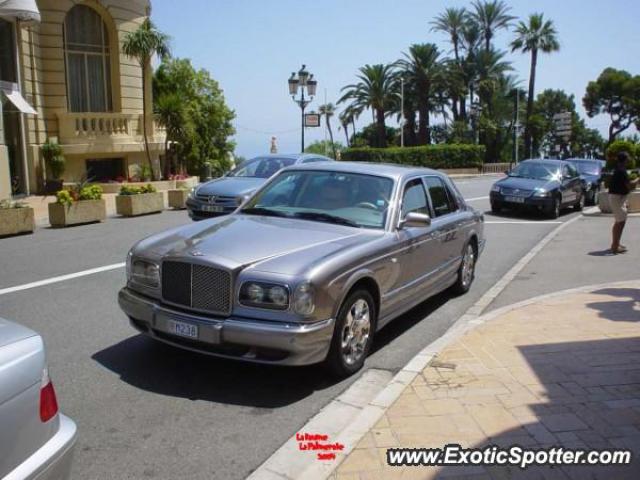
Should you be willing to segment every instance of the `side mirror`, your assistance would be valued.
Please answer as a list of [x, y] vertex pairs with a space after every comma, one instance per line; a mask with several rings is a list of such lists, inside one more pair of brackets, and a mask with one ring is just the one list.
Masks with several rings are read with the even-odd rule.
[[415, 212], [409, 212], [400, 222], [399, 227], [400, 229], [408, 227], [428, 227], [431, 223], [431, 219], [429, 215]]

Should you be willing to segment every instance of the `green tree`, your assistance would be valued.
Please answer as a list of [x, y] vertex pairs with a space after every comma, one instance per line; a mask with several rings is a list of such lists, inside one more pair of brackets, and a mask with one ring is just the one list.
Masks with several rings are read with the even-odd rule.
[[332, 102], [331, 103], [323, 104], [318, 107], [318, 110], [321, 115], [325, 117], [325, 119], [330, 138], [330, 144], [332, 148], [333, 158], [335, 159], [337, 155], [330, 121], [331, 117], [333, 117], [335, 113], [335, 107]]
[[404, 58], [398, 62], [404, 73], [404, 77], [412, 83], [415, 91], [419, 116], [417, 141], [419, 145], [431, 144], [429, 115], [432, 108], [432, 97], [434, 93], [433, 87], [438, 77], [441, 73], [441, 66], [439, 62], [439, 57], [440, 53], [436, 45], [431, 43], [424, 44], [414, 44], [410, 46], [409, 52], [404, 54]]
[[[168, 145], [172, 144], [172, 153], [177, 156], [178, 161], [183, 158], [185, 147], [190, 144], [195, 132], [195, 128], [184, 97], [179, 91], [165, 92], [154, 97], [155, 110], [159, 124], [166, 129], [165, 148], [165, 164], [162, 169], [164, 175], [166, 176], [169, 171], [171, 166], [167, 161], [170, 155]], [[182, 170], [186, 166], [181, 163], [179, 169]]]
[[521, 50], [523, 53], [530, 52], [531, 56], [530, 73], [524, 136], [525, 140], [525, 151], [528, 156], [532, 156], [531, 143], [531, 127], [529, 123], [529, 119], [533, 113], [533, 106], [535, 90], [536, 69], [537, 65], [538, 52], [549, 53], [559, 50], [560, 46], [557, 37], [557, 32], [551, 20], [544, 20], [543, 14], [531, 14], [527, 23], [520, 21], [516, 29], [516, 38], [511, 42], [512, 51]]
[[610, 118], [610, 123], [608, 131], [608, 144], [616, 140], [617, 136], [626, 130], [634, 123], [640, 130], [640, 76], [633, 76], [626, 71], [612, 68], [605, 68], [596, 81], [589, 82], [583, 100], [583, 104], [589, 117], [593, 117], [599, 114], [607, 114]]
[[329, 158], [337, 159], [337, 152], [345, 149], [344, 145], [339, 142], [321, 140], [313, 142], [305, 147], [305, 152], [328, 156]]
[[498, 30], [508, 28], [515, 17], [508, 14], [510, 8], [502, 0], [484, 1], [476, 0], [473, 4], [473, 10], [470, 14], [471, 18], [477, 23], [480, 32], [484, 40], [484, 49], [489, 50], [491, 46], [491, 42], [495, 34]]
[[358, 82], [343, 87], [344, 94], [337, 103], [349, 102], [353, 108], [362, 111], [369, 108], [373, 110], [377, 131], [374, 146], [385, 147], [387, 143], [385, 132], [386, 128], [385, 117], [393, 110], [393, 106], [397, 101], [397, 76], [394, 70], [394, 65], [388, 64], [367, 65], [359, 68]]
[[[179, 96], [184, 107], [187, 127], [180, 138], [181, 145], [180, 152], [183, 160], [191, 173], [199, 173], [204, 164], [211, 164], [214, 172], [221, 173], [229, 169], [230, 163], [229, 158], [234, 149], [235, 145], [229, 138], [236, 132], [231, 124], [236, 114], [226, 105], [223, 93], [218, 84], [205, 69], [195, 70], [188, 59], [173, 59], [163, 62], [157, 70], [154, 77], [154, 98], [159, 99], [175, 93]], [[156, 101], [157, 112], [162, 106]], [[176, 102], [172, 102], [173, 108], [177, 108]]]
[[554, 145], [560, 145], [564, 148], [568, 143], [556, 136], [555, 133], [554, 115], [564, 112], [572, 112], [572, 131], [575, 131], [579, 119], [576, 110], [574, 96], [568, 94], [562, 90], [546, 89], [537, 96], [534, 102], [532, 115], [530, 118], [530, 129], [532, 150], [536, 152], [541, 149], [551, 151]]
[[[377, 147], [377, 144], [379, 136], [378, 125], [376, 121], [364, 127], [359, 131], [354, 134], [351, 138], [351, 147], [364, 147], [368, 146], [373, 147]], [[385, 145], [398, 145], [398, 139], [400, 134], [399, 129], [393, 127], [385, 126]]]
[[143, 135], [146, 154], [150, 169], [152, 164], [148, 141], [147, 122], [146, 93], [147, 72], [150, 70], [150, 62], [152, 57], [156, 55], [162, 59], [168, 58], [170, 54], [169, 43], [169, 37], [157, 29], [150, 19], [146, 18], [140, 26], [135, 30], [126, 34], [123, 41], [122, 50], [125, 55], [137, 59], [142, 71], [143, 101]]

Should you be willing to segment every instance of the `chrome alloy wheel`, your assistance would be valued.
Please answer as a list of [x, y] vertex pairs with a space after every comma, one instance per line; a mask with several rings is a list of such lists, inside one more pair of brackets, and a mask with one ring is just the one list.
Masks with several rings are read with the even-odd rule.
[[345, 319], [341, 337], [341, 350], [344, 363], [348, 365], [352, 365], [358, 362], [364, 354], [370, 334], [371, 324], [371, 316], [368, 303], [362, 299], [358, 299], [350, 308]]
[[473, 279], [475, 262], [475, 253], [472, 245], [468, 244], [463, 258], [462, 267], [462, 279], [462, 284], [465, 288], [469, 287]]

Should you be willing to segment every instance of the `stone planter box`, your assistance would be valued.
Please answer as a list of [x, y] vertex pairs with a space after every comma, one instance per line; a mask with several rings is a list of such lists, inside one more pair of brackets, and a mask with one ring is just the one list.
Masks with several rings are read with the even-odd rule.
[[104, 199], [98, 200], [84, 200], [75, 202], [69, 206], [56, 203], [48, 203], [49, 223], [54, 227], [63, 227], [72, 225], [89, 223], [102, 221], [106, 219], [106, 203]]
[[5, 236], [14, 235], [22, 233], [32, 233], [35, 228], [34, 210], [30, 207], [22, 207], [20, 208], [14, 208], [0, 209], [0, 237]]
[[[627, 201], [627, 205], [628, 213], [640, 213], [640, 191], [634, 189], [629, 195]], [[598, 204], [599, 208], [602, 213], [611, 213], [611, 208], [609, 200], [609, 192], [600, 192], [598, 196]]]
[[190, 189], [198, 185], [199, 183], [199, 177], [195, 176], [193, 176], [183, 180], [176, 180], [176, 188], [181, 188]]
[[170, 208], [181, 209], [186, 209], [186, 201], [189, 194], [189, 190], [179, 189], [177, 190], [168, 190], [168, 204]]
[[115, 197], [116, 207], [116, 213], [123, 216], [134, 216], [157, 212], [161, 212], [164, 208], [164, 198], [162, 192], [156, 192], [133, 195], [118, 195]]

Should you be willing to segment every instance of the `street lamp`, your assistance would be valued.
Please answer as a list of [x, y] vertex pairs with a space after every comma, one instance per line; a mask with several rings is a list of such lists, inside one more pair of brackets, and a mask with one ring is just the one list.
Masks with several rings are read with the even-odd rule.
[[[305, 109], [311, 102], [316, 93], [317, 82], [313, 77], [306, 69], [306, 65], [302, 65], [301, 69], [296, 73], [292, 72], [288, 80], [289, 93], [294, 101], [301, 109], [301, 152], [304, 153], [305, 142], [304, 141], [305, 117], [304, 113]], [[305, 98], [305, 88], [307, 93], [308, 98]], [[300, 97], [296, 98], [297, 93], [300, 93]]]

